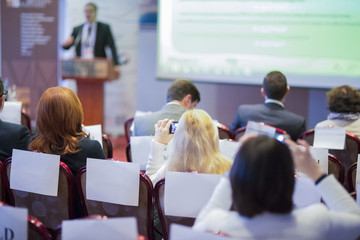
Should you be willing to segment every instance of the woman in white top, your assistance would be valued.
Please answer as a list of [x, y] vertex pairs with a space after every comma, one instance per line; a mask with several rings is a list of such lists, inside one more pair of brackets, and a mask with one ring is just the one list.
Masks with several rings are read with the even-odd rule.
[[318, 123], [315, 127], [345, 127], [346, 131], [351, 133], [355, 135], [360, 138], [360, 91], [352, 87], [347, 85], [343, 85], [330, 90], [327, 94], [327, 99], [328, 109], [331, 111], [326, 120]]
[[[166, 119], [158, 122], [155, 126], [155, 135], [152, 141], [152, 147], [146, 169], [146, 173], [150, 178], [154, 184], [159, 180], [165, 177], [165, 171], [191, 172], [195, 172], [213, 174], [223, 174], [230, 169], [231, 165], [230, 160], [220, 153], [218, 131], [211, 118], [204, 110], [194, 109], [185, 112], [180, 119], [174, 134], [169, 134], [169, 128], [173, 121]], [[167, 157], [164, 153], [169, 142], [168, 156], [168, 160], [165, 160]]]
[[[311, 156], [307, 147], [297, 145], [290, 140], [286, 142], [288, 146], [266, 136], [258, 136], [244, 142], [236, 157], [228, 178], [224, 177], [216, 188], [210, 200], [202, 210], [197, 218], [193, 228], [197, 230], [221, 232], [234, 238], [245, 239], [353, 239], [360, 235], [360, 209], [351, 197], [332, 175], [327, 176]], [[293, 159], [296, 167], [306, 174], [314, 181], [319, 192], [326, 205], [322, 204], [315, 204], [299, 209], [293, 209], [292, 195], [294, 190], [294, 168]], [[230, 211], [232, 204], [236, 210]], [[300, 144], [305, 144], [302, 140], [298, 140]]]

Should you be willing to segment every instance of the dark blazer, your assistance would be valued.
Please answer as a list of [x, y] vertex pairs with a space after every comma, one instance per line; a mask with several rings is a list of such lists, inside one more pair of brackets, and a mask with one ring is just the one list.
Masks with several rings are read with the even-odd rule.
[[[115, 43], [113, 39], [112, 33], [109, 25], [101, 22], [95, 22], [97, 23], [96, 30], [96, 37], [94, 47], [94, 57], [107, 57], [106, 54], [105, 50], [106, 46], [110, 47], [112, 55], [112, 57], [114, 65], [119, 65], [118, 56], [116, 47]], [[82, 43], [81, 45], [82, 29], [84, 25], [85, 24], [83, 24], [74, 28], [72, 34], [70, 35], [74, 37], [74, 44], [76, 47], [76, 54], [79, 58], [81, 55], [81, 51]], [[71, 47], [70, 45], [70, 47], [64, 49], [67, 49]]]
[[155, 134], [155, 130], [154, 125], [160, 120], [162, 120], [166, 118], [171, 119], [178, 121], [182, 115], [186, 110], [184, 107], [179, 104], [165, 104], [160, 111], [154, 112], [153, 113], [141, 116], [138, 116], [134, 118], [134, 127], [133, 136], [148, 136], [153, 135]]
[[28, 128], [22, 125], [6, 122], [0, 120], [0, 160], [3, 161], [7, 158], [11, 156], [12, 156], [12, 150], [14, 149], [27, 150], [30, 139], [30, 133]]
[[238, 128], [246, 126], [248, 121], [263, 122], [270, 125], [281, 129], [286, 131], [291, 137], [294, 140], [298, 139], [301, 135], [306, 129], [305, 119], [301, 116], [291, 112], [287, 111], [281, 106], [275, 103], [267, 103], [265, 104], [243, 105], [239, 106], [235, 117], [232, 124], [231, 128], [232, 132]]
[[61, 156], [60, 160], [66, 164], [70, 169], [74, 175], [75, 176], [80, 168], [84, 166], [86, 166], [86, 159], [89, 158], [105, 159], [105, 156], [100, 144], [98, 141], [89, 139], [85, 137], [79, 143], [79, 147], [78, 145], [79, 152], [72, 154], [61, 155]]

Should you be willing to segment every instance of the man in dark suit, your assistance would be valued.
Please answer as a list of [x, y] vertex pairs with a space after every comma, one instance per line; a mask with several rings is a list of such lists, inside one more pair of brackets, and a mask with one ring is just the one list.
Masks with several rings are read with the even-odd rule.
[[195, 108], [198, 102], [200, 102], [200, 94], [198, 90], [194, 84], [186, 80], [179, 79], [174, 81], [168, 89], [167, 96], [167, 104], [164, 105], [161, 110], [153, 113], [135, 117], [134, 120], [134, 127], [133, 136], [149, 136], [154, 134], [155, 130], [154, 126], [158, 121], [166, 118], [171, 119], [178, 121], [183, 113], [187, 110]]
[[287, 84], [286, 78], [280, 71], [274, 71], [269, 73], [268, 73], [263, 82], [263, 87], [261, 88], [261, 92], [265, 99], [265, 104], [243, 105], [239, 106], [230, 130], [234, 131], [238, 128], [246, 126], [248, 121], [262, 122], [286, 131], [294, 141], [306, 130], [305, 120], [304, 117], [295, 114], [284, 109], [285, 98], [291, 88]]
[[62, 46], [64, 49], [68, 49], [75, 44], [76, 52], [76, 56], [85, 58], [102, 57], [107, 57], [106, 55], [105, 48], [108, 46], [111, 50], [113, 62], [115, 66], [114, 70], [120, 72], [118, 56], [115, 43], [109, 25], [101, 22], [96, 22], [97, 10], [97, 6], [93, 3], [87, 3], [85, 8], [86, 23], [85, 23], [74, 28], [72, 33], [69, 38], [64, 40]]
[[[22, 125], [15, 124], [3, 121], [0, 118], [0, 160], [3, 161], [8, 157], [12, 156], [12, 150], [15, 149], [27, 150], [30, 139], [30, 134], [29, 129]], [[0, 78], [0, 112], [4, 106], [5, 97], [6, 93], [4, 90], [4, 86], [2, 81]]]

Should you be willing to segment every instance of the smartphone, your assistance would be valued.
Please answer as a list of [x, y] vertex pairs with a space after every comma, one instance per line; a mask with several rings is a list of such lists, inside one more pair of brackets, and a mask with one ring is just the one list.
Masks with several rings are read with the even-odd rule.
[[171, 123], [169, 130], [169, 134], [174, 134], [177, 127], [178, 123], [179, 122], [175, 121]]
[[283, 134], [275, 133], [275, 138], [280, 142], [284, 143], [285, 139], [290, 138], [290, 136], [286, 134], [285, 135]]

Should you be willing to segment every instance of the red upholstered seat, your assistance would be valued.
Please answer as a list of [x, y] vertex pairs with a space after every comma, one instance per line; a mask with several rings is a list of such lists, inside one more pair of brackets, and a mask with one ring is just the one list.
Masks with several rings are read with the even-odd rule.
[[109, 217], [126, 217], [133, 216], [137, 218], [139, 235], [140, 234], [151, 240], [154, 239], [153, 211], [153, 206], [152, 202], [153, 194], [153, 188], [152, 183], [148, 176], [141, 171], [139, 175], [140, 179], [139, 194], [139, 206], [129, 206], [117, 204], [103, 202], [91, 200], [86, 200], [86, 167], [82, 167], [79, 171], [77, 175], [77, 182], [84, 213], [86, 215], [103, 215]]
[[51, 230], [55, 230], [58, 225], [64, 220], [75, 218], [74, 189], [73, 176], [70, 170], [66, 164], [60, 162], [59, 180], [58, 187], [58, 197], [49, 196], [16, 190], [11, 190], [9, 186], [11, 163], [11, 157], [5, 162], [4, 166], [6, 174], [6, 189], [8, 193], [11, 205], [27, 208], [31, 216], [35, 217], [45, 224], [46, 227]]

